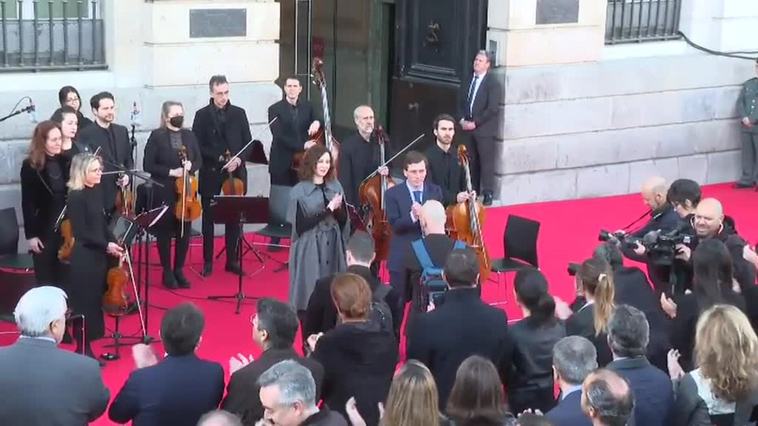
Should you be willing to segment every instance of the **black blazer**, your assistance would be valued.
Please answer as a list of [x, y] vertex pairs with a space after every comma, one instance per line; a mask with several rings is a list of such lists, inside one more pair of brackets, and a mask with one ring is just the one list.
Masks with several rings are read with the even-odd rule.
[[[21, 192], [21, 204], [26, 240], [36, 237], [43, 238], [52, 230], [46, 228], [55, 221], [61, 211], [51, 211], [54, 207], [53, 192], [46, 172], [32, 168], [29, 160], [25, 159], [22, 163], [20, 174]], [[68, 159], [62, 156], [57, 156], [63, 176], [64, 183], [68, 181], [70, 165]]]
[[[152, 179], [159, 183], [164, 185], [163, 187], [155, 186], [153, 205], [164, 203], [172, 207], [177, 199], [175, 188], [175, 182], [176, 178], [169, 176], [169, 170], [181, 167], [179, 152], [171, 148], [169, 130], [163, 126], [151, 132], [145, 147], [143, 162], [143, 169], [150, 174]], [[194, 174], [202, 165], [202, 159], [197, 141], [192, 131], [188, 129], [181, 129], [182, 144], [187, 148], [187, 156], [192, 165], [190, 173]]]
[[446, 293], [444, 304], [429, 313], [421, 314], [409, 325], [407, 344], [407, 359], [415, 359], [423, 363], [431, 370], [438, 387], [440, 408], [443, 411], [454, 383], [457, 370], [460, 364], [471, 355], [480, 355], [491, 360], [499, 370], [503, 383], [507, 383], [507, 374], [511, 367], [508, 363], [511, 357], [511, 346], [509, 342], [507, 327], [507, 314], [502, 310], [489, 306], [480, 299], [478, 288], [453, 289]]
[[[420, 298], [420, 280], [423, 269], [420, 264], [412, 245], [409, 244], [403, 248], [405, 253], [403, 257], [404, 262], [403, 269], [403, 278], [406, 285], [400, 288], [411, 288], [411, 292], [414, 303], [414, 307], [421, 312], [425, 312], [427, 307], [422, 305]], [[456, 241], [443, 234], [428, 234], [423, 239], [423, 243], [427, 250], [432, 263], [436, 266], [441, 268], [444, 267], [447, 257], [454, 247]]]
[[512, 370], [508, 377], [508, 392], [510, 396], [520, 389], [531, 391], [553, 389], [552, 352], [554, 345], [566, 335], [564, 323], [557, 321], [547, 324], [539, 324], [530, 318], [525, 318], [512, 325], [509, 329], [509, 334], [513, 345]]
[[264, 411], [259, 396], [260, 387], [257, 382], [261, 374], [280, 361], [289, 360], [294, 360], [307, 368], [312, 374], [316, 384], [316, 401], [319, 400], [324, 371], [322, 366], [314, 360], [300, 357], [292, 348], [284, 349], [268, 349], [261, 354], [260, 358], [237, 371], [231, 377], [227, 389], [227, 395], [220, 407], [241, 417], [244, 426], [252, 426], [263, 417]]
[[634, 396], [634, 424], [648, 426], [662, 426], [671, 424], [669, 416], [674, 403], [673, 387], [669, 375], [653, 365], [644, 357], [635, 357], [616, 360], [608, 364], [607, 368], [614, 370], [628, 381]]
[[[115, 149], [112, 149], [107, 135], [107, 130], [95, 123], [82, 130], [79, 134], [79, 144], [87, 148], [93, 153], [100, 147], [98, 154], [103, 160], [103, 168], [104, 172], [111, 172], [119, 170], [117, 165], [127, 169], [132, 169], [134, 166], [132, 155], [132, 148], [130, 142], [127, 128], [121, 125], [114, 123], [110, 123], [114, 140], [114, 145]], [[100, 187], [102, 187], [105, 211], [111, 212], [114, 208], [117, 191], [116, 182], [118, 178], [117, 174], [102, 175]]]
[[581, 388], [569, 393], [565, 398], [557, 400], [557, 405], [544, 415], [556, 426], [591, 426], [592, 422], [583, 412], [581, 406]]
[[429, 178], [442, 189], [444, 206], [449, 206], [457, 203], [457, 194], [466, 190], [465, 174], [457, 155], [458, 143], [453, 143], [447, 153], [446, 153], [435, 143], [425, 151], [429, 164]]
[[132, 426], [195, 425], [203, 414], [217, 408], [224, 391], [224, 372], [222, 366], [217, 363], [199, 359], [194, 353], [183, 356], [168, 356], [155, 365], [133, 371], [109, 408], [109, 419], [115, 422], [124, 423], [133, 420]]
[[457, 116], [458, 120], [465, 119], [473, 119], [476, 125], [474, 134], [478, 136], [496, 136], [498, 129], [498, 121], [500, 105], [502, 103], [503, 91], [502, 87], [491, 70], [489, 70], [481, 82], [479, 88], [476, 93], [474, 99], [471, 118], [469, 117], [467, 101], [468, 95], [473, 77], [473, 73], [470, 74], [460, 86], [458, 95]]
[[594, 322], [594, 304], [582, 307], [570, 317], [566, 321], [566, 336], [576, 335], [584, 337], [591, 341], [594, 345], [596, 349], [598, 366], [603, 367], [612, 361], [612, 355], [609, 347], [607, 343], [607, 334], [604, 332], [597, 336], [595, 335]]
[[[376, 170], [381, 163], [380, 147], [376, 140], [375, 134], [372, 134], [368, 142], [356, 131], [344, 138], [341, 144], [338, 166], [338, 177], [345, 191], [345, 200], [349, 203], [357, 205], [360, 203], [358, 191], [359, 187], [363, 180]], [[385, 159], [391, 158], [388, 150], [389, 144], [385, 144]]]
[[[219, 123], [216, 117], [216, 108], [211, 99], [208, 105], [198, 110], [194, 117], [192, 130], [197, 139], [203, 160], [202, 169], [216, 169], [223, 165], [221, 159], [228, 148], [232, 156], [241, 150], [251, 139], [250, 125], [245, 110], [230, 103], [225, 106], [226, 122], [225, 126]], [[249, 146], [241, 158], [244, 162], [247, 156], [251, 150]]]
[[271, 174], [282, 173], [290, 168], [294, 154], [303, 150], [304, 143], [309, 139], [308, 130], [311, 123], [316, 120], [311, 102], [298, 100], [297, 106], [298, 110], [297, 123], [294, 122], [291, 111], [293, 107], [284, 99], [271, 105], [268, 109], [268, 120], [271, 121], [275, 116], [279, 118], [269, 126], [273, 137], [269, 159], [269, 170]]
[[[412, 199], [407, 184], [403, 182], [387, 190], [385, 194], [385, 212], [392, 229], [387, 265], [389, 270], [401, 272], [403, 267], [405, 253], [411, 242], [421, 237], [421, 229], [418, 220], [413, 221], [410, 214], [412, 203]], [[431, 199], [443, 202], [442, 191], [439, 186], [427, 181], [424, 185], [423, 198], [424, 202]]]

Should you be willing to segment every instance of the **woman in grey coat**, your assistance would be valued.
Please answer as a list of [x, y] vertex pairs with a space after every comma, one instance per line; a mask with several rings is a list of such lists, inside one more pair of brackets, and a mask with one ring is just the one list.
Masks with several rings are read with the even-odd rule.
[[330, 152], [323, 145], [315, 145], [306, 151], [299, 172], [300, 182], [291, 189], [287, 217], [292, 226], [292, 244], [289, 257], [289, 267], [290, 283], [289, 296], [290, 302], [298, 312], [305, 311], [317, 279], [346, 270], [345, 247], [349, 232], [348, 216], [343, 204], [343, 188], [335, 176], [335, 169]]

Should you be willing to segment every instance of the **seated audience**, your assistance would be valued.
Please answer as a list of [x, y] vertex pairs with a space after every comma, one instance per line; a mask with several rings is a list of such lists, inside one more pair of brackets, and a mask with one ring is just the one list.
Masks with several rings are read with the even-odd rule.
[[474, 354], [462, 362], [457, 371], [454, 384], [449, 397], [446, 412], [455, 426], [497, 426], [514, 424], [514, 417], [506, 411], [502, 385], [498, 377], [498, 371], [490, 360]]
[[711, 425], [723, 426], [755, 424], [755, 414], [758, 410], [758, 340], [745, 315], [736, 307], [729, 305], [715, 305], [704, 311], [697, 323], [695, 357], [698, 361], [697, 368], [686, 374], [677, 362], [678, 354], [672, 350], [669, 371], [676, 384], [676, 398], [672, 416], [672, 424], [676, 426], [699, 425]]
[[591, 420], [593, 426], [624, 426], [629, 424], [632, 417], [635, 403], [633, 393], [628, 382], [614, 371], [606, 369], [600, 369], [589, 374], [582, 384], [582, 408], [584, 412]]
[[406, 351], [408, 359], [415, 359], [430, 367], [439, 391], [440, 407], [444, 409], [459, 366], [469, 356], [477, 354], [485, 357], [495, 364], [504, 383], [509, 370], [510, 348], [507, 330], [507, 318], [505, 312], [488, 305], [481, 300], [477, 284], [479, 272], [479, 263], [475, 252], [469, 248], [453, 250], [448, 256], [444, 268], [444, 276], [449, 288], [445, 296], [445, 303], [428, 313], [421, 314], [410, 324]]
[[203, 415], [198, 422], [196, 426], [244, 426], [240, 419], [240, 418], [229, 412], [224, 410], [213, 410]]
[[513, 346], [512, 369], [508, 376], [508, 400], [511, 410], [515, 413], [520, 413], [527, 409], [538, 410], [546, 413], [554, 404], [554, 389], [552, 369], [552, 353], [554, 345], [566, 335], [564, 325], [555, 318], [555, 303], [552, 296], [548, 293], [548, 284], [543, 274], [535, 269], [522, 269], [515, 275], [514, 284], [516, 300], [523, 313], [524, 318], [509, 328], [509, 334]]
[[696, 324], [701, 313], [716, 304], [731, 304], [745, 311], [745, 302], [741, 294], [734, 291], [733, 273], [731, 257], [725, 245], [717, 239], [709, 239], [701, 242], [697, 247], [692, 256], [693, 272], [693, 292], [669, 299], [665, 295], [661, 295], [661, 305], [667, 315], [673, 319], [670, 328], [672, 346], [681, 354], [680, 363], [688, 371], [693, 368], [693, 353]]
[[[398, 294], [392, 287], [382, 284], [372, 272], [370, 267], [375, 257], [375, 247], [373, 239], [369, 234], [363, 231], [356, 231], [348, 241], [346, 249], [347, 272], [359, 275], [365, 279], [372, 292], [372, 300], [385, 305], [391, 311], [389, 321], [393, 323], [395, 318], [400, 319]], [[337, 312], [331, 297], [330, 287], [335, 275], [332, 275], [318, 279], [308, 302], [304, 318], [302, 335], [306, 338], [308, 336], [333, 329], [337, 322]]]
[[272, 424], [278, 426], [316, 425], [321, 426], [347, 426], [345, 419], [341, 414], [331, 411], [326, 406], [321, 409], [316, 405], [316, 386], [310, 371], [294, 360], [285, 360], [276, 364], [264, 372], [260, 377], [258, 381], [260, 389], [259, 397], [264, 409], [265, 425]]
[[291, 359], [298, 362], [310, 370], [316, 384], [316, 398], [319, 398], [324, 371], [322, 366], [314, 360], [300, 357], [293, 348], [293, 344], [298, 328], [298, 318], [293, 308], [288, 304], [269, 298], [259, 299], [256, 305], [256, 312], [252, 321], [252, 335], [254, 343], [264, 351], [257, 360], [248, 361], [253, 357], [230, 358], [230, 368], [231, 376], [227, 389], [227, 395], [220, 406], [225, 410], [238, 415], [245, 426], [252, 426], [263, 417], [263, 408], [258, 397], [259, 387], [257, 381], [261, 374], [275, 364], [281, 361]]
[[672, 384], [667, 374], [658, 368], [650, 364], [645, 355], [650, 334], [649, 325], [644, 314], [636, 308], [626, 305], [618, 305], [614, 311], [608, 324], [608, 341], [614, 360], [606, 366], [628, 380], [633, 392], [635, 401], [634, 416], [636, 424], [648, 426], [664, 426], [669, 424], [669, 415], [673, 402]]
[[155, 354], [149, 346], [142, 344], [134, 345], [133, 350], [134, 359], [137, 370], [133, 371], [109, 408], [109, 417], [113, 422], [124, 423], [131, 421], [134, 426], [178, 424], [185, 425], [196, 424], [203, 414], [216, 408], [221, 400], [224, 390], [224, 373], [221, 365], [198, 358], [194, 352], [199, 345], [204, 327], [204, 315], [193, 303], [182, 303], [166, 311], [161, 323], [160, 334], [167, 356], [159, 361]]
[[375, 425], [379, 422], [378, 402], [383, 401], [389, 390], [398, 357], [398, 347], [392, 330], [382, 330], [379, 324], [369, 319], [371, 308], [371, 291], [365, 280], [357, 274], [343, 273], [334, 278], [331, 287], [331, 294], [339, 316], [339, 324], [333, 329], [323, 334], [312, 335], [308, 337], [308, 347], [313, 351], [311, 356], [324, 366], [324, 379], [322, 387], [322, 399], [332, 409], [346, 416], [345, 405], [350, 397], [355, 397], [359, 411], [368, 424]]
[[592, 423], [583, 413], [581, 405], [581, 390], [584, 379], [597, 368], [596, 351], [595, 347], [588, 339], [578, 336], [568, 336], [558, 341], [553, 349], [553, 371], [555, 380], [559, 386], [561, 393], [555, 407], [545, 414], [556, 426], [588, 426]]
[[84, 425], [97, 419], [106, 409], [110, 394], [103, 382], [99, 365], [97, 360], [57, 348], [65, 332], [67, 304], [65, 291], [49, 285], [30, 289], [19, 300], [14, 311], [14, 318], [20, 333], [19, 339], [12, 345], [0, 348], [0, 422], [5, 425], [42, 426], [55, 425]]

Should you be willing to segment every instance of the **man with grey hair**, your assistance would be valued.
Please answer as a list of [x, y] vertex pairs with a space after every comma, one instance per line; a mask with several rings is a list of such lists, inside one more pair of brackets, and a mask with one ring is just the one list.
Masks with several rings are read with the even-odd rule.
[[608, 364], [607, 368], [626, 378], [630, 385], [635, 398], [634, 416], [637, 424], [648, 426], [661, 426], [669, 424], [669, 414], [674, 401], [671, 380], [667, 374], [649, 363], [646, 355], [649, 338], [649, 325], [644, 313], [637, 309], [628, 305], [618, 305], [609, 319], [607, 338], [614, 360]]
[[203, 415], [198, 421], [197, 426], [243, 426], [240, 418], [229, 412], [224, 410], [213, 410]]
[[318, 425], [323, 426], [348, 426], [345, 420], [338, 412], [333, 412], [326, 408], [320, 411], [316, 404], [316, 389], [314, 380], [310, 371], [294, 360], [285, 360], [274, 365], [261, 375], [258, 381], [260, 387], [259, 396], [264, 409], [264, 422], [278, 426]]
[[21, 334], [18, 340], [11, 346], [0, 348], [0, 403], [0, 418], [3, 424], [31, 426], [51, 425], [51, 419], [55, 419], [54, 423], [64, 425], [82, 425], [94, 421], [105, 411], [110, 395], [108, 389], [104, 386], [98, 362], [91, 358], [60, 349], [56, 346], [61, 342], [65, 329], [67, 305], [65, 292], [57, 287], [44, 286], [31, 289], [21, 297], [14, 311], [14, 317]]
[[597, 354], [594, 344], [584, 337], [578, 336], [567, 336], [557, 342], [553, 349], [553, 369], [554, 381], [560, 385], [561, 393], [557, 405], [545, 415], [556, 425], [561, 426], [590, 426], [592, 422], [583, 414], [581, 406], [581, 389], [582, 383], [587, 376], [597, 368]]
[[606, 369], [600, 369], [587, 376], [582, 385], [581, 405], [584, 412], [591, 420], [593, 426], [623, 426], [635, 424], [633, 411], [635, 404], [634, 396], [628, 382], [622, 377], [612, 370]]

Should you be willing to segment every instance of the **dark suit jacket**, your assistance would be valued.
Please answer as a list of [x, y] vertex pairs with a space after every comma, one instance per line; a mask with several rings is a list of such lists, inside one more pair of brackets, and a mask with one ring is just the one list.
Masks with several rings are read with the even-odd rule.
[[[203, 168], [217, 168], [221, 166], [219, 157], [223, 156], [226, 149], [233, 155], [241, 150], [251, 139], [250, 125], [244, 109], [228, 103], [225, 108], [226, 124], [222, 125], [216, 118], [216, 108], [211, 99], [209, 104], [196, 112], [193, 122], [192, 130], [197, 139], [203, 159]], [[244, 161], [248, 160], [245, 155], [251, 151], [249, 146], [240, 158]]]
[[595, 335], [594, 322], [594, 304], [581, 308], [566, 320], [566, 336], [576, 335], [584, 337], [591, 341], [594, 345], [596, 349], [598, 366], [603, 367], [612, 361], [612, 355], [609, 347], [607, 343], [607, 334], [604, 332], [597, 336]]
[[184, 356], [168, 356], [155, 365], [133, 371], [109, 408], [109, 417], [112, 421], [123, 423], [133, 420], [133, 426], [162, 425], [190, 426], [195, 425], [203, 414], [217, 408], [224, 391], [224, 372], [222, 366], [217, 363], [200, 359], [194, 353]]
[[290, 168], [294, 154], [303, 150], [304, 143], [308, 140], [308, 129], [311, 123], [316, 120], [312, 105], [307, 101], [298, 100], [297, 106], [298, 110], [297, 123], [294, 122], [291, 110], [292, 106], [284, 99], [271, 105], [268, 109], [268, 120], [270, 121], [275, 117], [279, 117], [270, 127], [273, 137], [270, 153], [269, 164], [269, 170], [272, 174], [284, 172]]
[[[401, 272], [404, 264], [404, 255], [411, 242], [422, 237], [421, 230], [418, 220], [414, 221], [411, 216], [412, 197], [407, 185], [404, 181], [387, 190], [385, 194], [385, 212], [392, 229], [387, 265], [389, 270]], [[423, 202], [431, 199], [443, 202], [442, 190], [438, 186], [428, 181], [424, 183]]]
[[471, 118], [469, 117], [467, 101], [470, 88], [473, 77], [473, 72], [466, 78], [459, 88], [458, 101], [457, 119], [473, 119], [476, 125], [476, 128], [473, 133], [478, 136], [496, 136], [498, 129], [498, 123], [499, 109], [503, 94], [503, 90], [492, 70], [489, 70], [481, 82], [479, 88], [476, 93], [474, 99]]
[[[413, 307], [420, 312], [425, 312], [427, 307], [423, 302], [422, 304], [420, 280], [423, 269], [420, 264], [412, 245], [409, 244], [402, 249], [406, 252], [403, 257], [404, 262], [403, 267], [403, 275], [405, 284], [402, 288], [411, 288]], [[456, 241], [443, 234], [428, 234], [423, 239], [423, 243], [427, 250], [432, 263], [436, 266], [442, 268], [446, 261], [448, 255], [452, 251]]]
[[[98, 154], [103, 158], [103, 166], [104, 172], [118, 171], [117, 165], [127, 169], [132, 169], [134, 166], [132, 155], [132, 149], [127, 128], [121, 125], [114, 123], [110, 125], [114, 140], [113, 149], [109, 141], [107, 130], [101, 127], [96, 122], [81, 131], [79, 135], [79, 143], [84, 147], [88, 147], [90, 151], [94, 153], [100, 147]], [[102, 175], [100, 186], [103, 188], [104, 205], [105, 211], [112, 211], [114, 208], [117, 190], [116, 183], [119, 174]]]
[[[363, 180], [376, 170], [381, 164], [380, 147], [377, 141], [375, 134], [372, 134], [368, 142], [357, 131], [343, 139], [340, 149], [338, 168], [338, 177], [344, 189], [345, 201], [355, 205], [359, 205], [359, 187]], [[385, 159], [389, 158], [388, 146], [385, 146]]]
[[0, 400], [0, 423], [6, 425], [43, 426], [53, 426], [84, 425], [97, 419], [106, 409], [110, 394], [103, 382], [99, 365], [95, 360], [67, 351], [59, 349], [53, 341], [27, 338], [21, 338], [11, 346], [0, 348], [0, 392], [3, 396]]
[[556, 426], [591, 426], [592, 422], [583, 412], [581, 408], [581, 389], [577, 389], [567, 395], [564, 399], [560, 400], [554, 408], [544, 415]]
[[[337, 323], [338, 316], [331, 295], [330, 288], [334, 275], [329, 275], [331, 276], [319, 278], [309, 299], [303, 323], [302, 335], [304, 339], [313, 334], [321, 332], [325, 332], [334, 328]], [[373, 293], [378, 286], [383, 285], [373, 274], [370, 269], [359, 265], [349, 265], [346, 272], [354, 273], [363, 277], [367, 281]], [[394, 288], [390, 288], [385, 297], [385, 301], [390, 308], [394, 325], [396, 319], [402, 318], [399, 306], [398, 295]]]
[[627, 379], [634, 394], [634, 414], [635, 424], [647, 426], [669, 425], [669, 414], [673, 406], [674, 400], [672, 383], [668, 375], [656, 367], [651, 365], [645, 357], [636, 357], [616, 360], [608, 364], [607, 368], [612, 369]]
[[503, 383], [507, 382], [507, 373], [511, 367], [506, 363], [511, 357], [511, 350], [507, 330], [507, 317], [505, 312], [484, 303], [480, 298], [477, 287], [451, 290], [446, 293], [444, 304], [429, 313], [418, 315], [409, 327], [407, 343], [407, 359], [415, 359], [423, 363], [431, 370], [438, 387], [441, 411], [445, 406], [450, 392], [454, 383], [457, 370], [460, 364], [471, 355], [480, 355], [491, 360], [499, 370]]
[[284, 349], [269, 349], [263, 352], [258, 359], [232, 374], [227, 389], [227, 395], [220, 407], [241, 417], [244, 426], [252, 426], [263, 417], [264, 411], [259, 396], [260, 387], [256, 384], [260, 375], [278, 362], [292, 359], [309, 369], [316, 383], [316, 400], [319, 400], [324, 371], [322, 366], [314, 360], [300, 357], [292, 348]]

